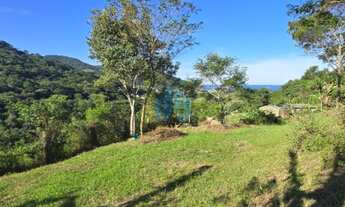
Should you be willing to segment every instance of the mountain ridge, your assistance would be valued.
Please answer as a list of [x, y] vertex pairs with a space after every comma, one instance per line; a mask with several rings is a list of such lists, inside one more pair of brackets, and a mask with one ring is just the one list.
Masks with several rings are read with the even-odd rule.
[[74, 68], [79, 70], [90, 71], [100, 71], [101, 67], [102, 66], [97, 66], [86, 63], [76, 58], [62, 55], [45, 55], [44, 58], [50, 61], [53, 61], [68, 65]]

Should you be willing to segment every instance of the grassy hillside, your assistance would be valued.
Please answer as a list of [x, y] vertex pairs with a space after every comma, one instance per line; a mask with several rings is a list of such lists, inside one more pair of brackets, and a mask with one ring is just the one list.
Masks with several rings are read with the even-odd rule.
[[[289, 180], [288, 172], [293, 175], [297, 175], [296, 171], [297, 161], [289, 159], [288, 150], [290, 143], [287, 135], [292, 132], [292, 128], [289, 124], [280, 126], [260, 126], [237, 129], [224, 133], [209, 132], [205, 133], [190, 130], [186, 137], [157, 144], [143, 144], [134, 141], [106, 146], [78, 156], [66, 161], [32, 170], [27, 172], [0, 177], [0, 206], [150, 206], [154, 205], [169, 206], [235, 206], [242, 201], [251, 198], [260, 203], [280, 201], [274, 193], [282, 192], [284, 188], [283, 184]], [[317, 187], [316, 178], [320, 170], [319, 161], [305, 155], [300, 159], [304, 168], [298, 170], [308, 176], [304, 178], [304, 190]], [[282, 201], [284, 195], [279, 194]]]

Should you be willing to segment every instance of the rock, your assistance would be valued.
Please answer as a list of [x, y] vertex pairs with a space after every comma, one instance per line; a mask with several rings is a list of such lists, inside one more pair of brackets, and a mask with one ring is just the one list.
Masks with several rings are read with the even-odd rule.
[[288, 108], [276, 106], [277, 105], [268, 105], [261, 107], [258, 109], [267, 115], [274, 115], [275, 117], [284, 118], [288, 118], [289, 116], [289, 112]]

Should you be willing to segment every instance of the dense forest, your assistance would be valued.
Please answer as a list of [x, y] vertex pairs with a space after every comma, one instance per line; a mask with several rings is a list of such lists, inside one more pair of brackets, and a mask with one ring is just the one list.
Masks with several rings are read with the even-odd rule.
[[[1, 105], [0, 150], [0, 173], [16, 170], [21, 170], [48, 163], [54, 162], [73, 155], [84, 150], [120, 140], [127, 136], [126, 120], [117, 121], [121, 114], [126, 112], [121, 105], [122, 96], [94, 87], [94, 82], [99, 76], [98, 71], [86, 71], [53, 59], [17, 50], [8, 43], [0, 41], [0, 56], [1, 90], [0, 101]], [[101, 117], [105, 117], [104, 121], [100, 121]]]

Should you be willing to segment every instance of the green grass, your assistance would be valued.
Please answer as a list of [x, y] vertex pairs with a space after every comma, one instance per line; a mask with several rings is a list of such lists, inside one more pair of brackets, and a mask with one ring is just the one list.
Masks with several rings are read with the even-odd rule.
[[155, 144], [141, 144], [135, 141], [110, 145], [85, 153], [63, 162], [39, 168], [26, 172], [0, 177], [0, 206], [117, 206], [121, 204], [144, 206], [160, 205], [165, 206], [234, 206], [244, 197], [243, 190], [253, 177], [257, 177], [261, 180], [265, 180], [271, 177], [283, 174], [286, 170], [289, 160], [287, 154], [290, 144], [287, 136], [292, 130], [291, 125], [271, 126], [258, 126], [238, 129], [223, 133], [210, 132], [205, 133], [190, 131], [189, 135], [179, 139]]

